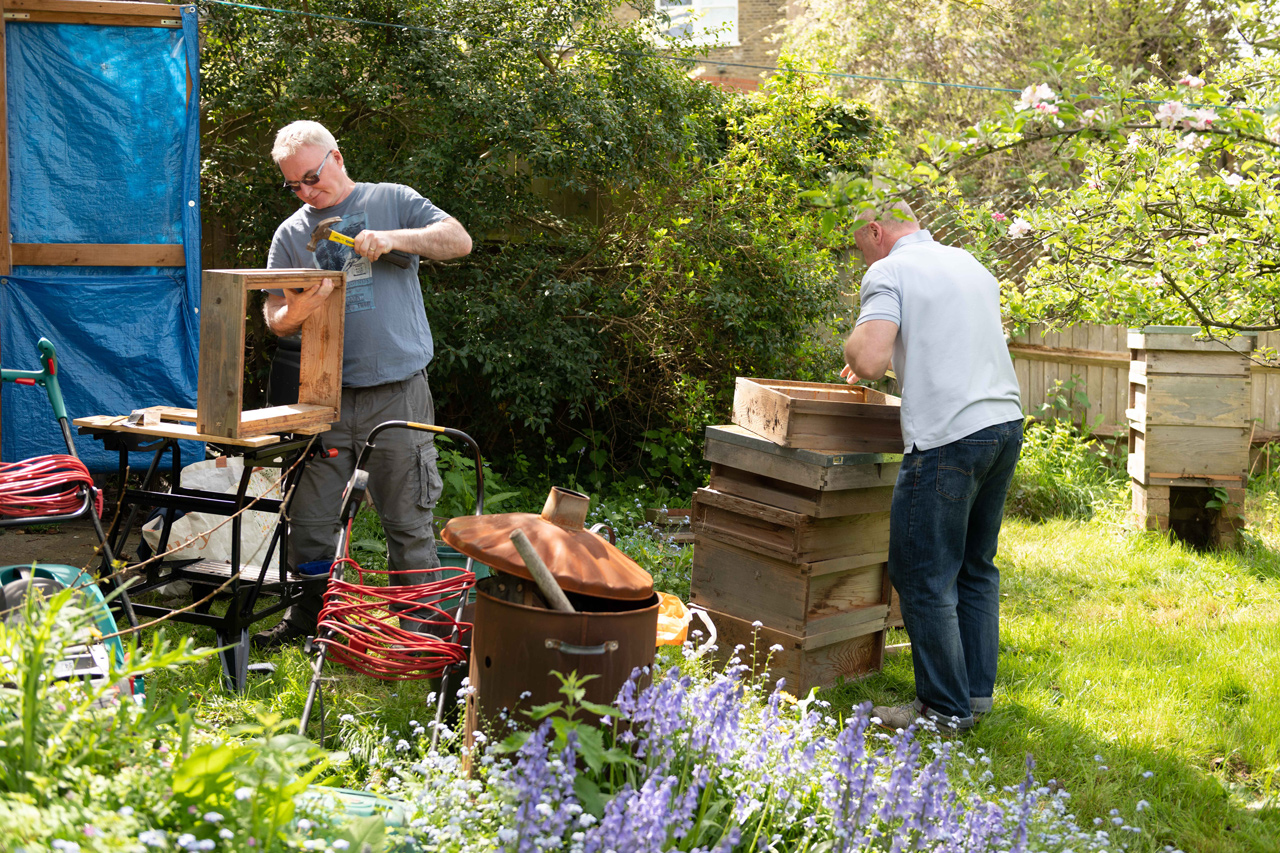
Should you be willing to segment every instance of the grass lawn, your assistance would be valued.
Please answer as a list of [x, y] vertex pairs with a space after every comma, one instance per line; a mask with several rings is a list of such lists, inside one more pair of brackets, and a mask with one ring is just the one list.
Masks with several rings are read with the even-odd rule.
[[[1280, 851], [1280, 573], [1275, 552], [1260, 544], [1238, 554], [1198, 554], [1157, 536], [1134, 533], [1108, 518], [1086, 522], [1006, 520], [1001, 536], [1002, 638], [995, 711], [964, 739], [965, 753], [989, 755], [996, 786], [1016, 784], [1024, 774], [1026, 755], [1034, 756], [1039, 781], [1054, 780], [1072, 794], [1071, 807], [1084, 825], [1096, 819], [1110, 825], [1114, 808], [1126, 822], [1145, 830], [1130, 848], [1158, 850], [1169, 844], [1186, 851]], [[884, 705], [914, 697], [909, 654], [890, 660], [881, 674], [828, 691], [828, 698], [843, 708], [868, 700]]]

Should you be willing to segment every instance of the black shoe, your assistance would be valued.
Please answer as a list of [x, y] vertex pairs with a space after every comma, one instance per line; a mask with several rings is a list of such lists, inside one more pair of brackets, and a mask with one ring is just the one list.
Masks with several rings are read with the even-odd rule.
[[305, 629], [286, 620], [282, 620], [271, 628], [251, 636], [251, 646], [256, 649], [263, 650], [272, 650], [306, 637], [314, 632], [311, 630]]

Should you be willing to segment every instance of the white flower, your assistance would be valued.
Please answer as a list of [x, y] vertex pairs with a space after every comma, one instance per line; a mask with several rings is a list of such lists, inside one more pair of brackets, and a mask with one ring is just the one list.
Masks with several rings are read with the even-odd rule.
[[1209, 238], [1203, 234], [1193, 239], [1192, 244], [1198, 248], [1202, 248], [1209, 243]]
[[763, 627], [763, 622], [756, 620], [752, 622], [752, 627], [756, 629]]
[[231, 840], [234, 836], [234, 832], [227, 828], [223, 828], [218, 833], [219, 837], [225, 840]]
[[1081, 115], [1082, 124], [1089, 126], [1093, 124], [1098, 119], [1098, 112], [1094, 109], [1087, 109]]
[[297, 825], [299, 830], [303, 832], [308, 832], [312, 827], [312, 823], [306, 818], [299, 820]]
[[487, 737], [481, 731], [477, 730], [472, 733], [473, 739], [476, 744], [483, 744], [487, 741]]
[[1185, 106], [1180, 101], [1169, 101], [1160, 105], [1160, 106], [1152, 117], [1159, 123], [1167, 127], [1171, 127], [1175, 124], [1183, 119], [1187, 114]]
[[784, 651], [784, 647], [780, 644], [773, 644], [769, 649], [770, 652], [776, 653], [780, 653]]
[[409, 750], [411, 746], [408, 741], [403, 739], [399, 739], [396, 744], [395, 748], [397, 752], [398, 751], [403, 752]]
[[550, 804], [542, 802], [535, 805], [535, 810], [544, 817], [550, 817], [554, 814], [554, 810]]
[[1200, 89], [1205, 85], [1205, 81], [1201, 78], [1188, 74], [1182, 77], [1178, 82], [1179, 85], [1182, 85], [1192, 89]]
[[1184, 126], [1198, 130], [1206, 130], [1211, 126], [1212, 122], [1218, 119], [1218, 115], [1213, 109], [1207, 108], [1203, 108], [1194, 110], [1187, 114]]
[[164, 832], [159, 830], [149, 829], [138, 834], [138, 841], [142, 844], [153, 847], [168, 847], [167, 839]]
[[1136, 811], [1142, 811], [1151, 807], [1149, 802], [1144, 799], [1137, 802], [1136, 807]]
[[1178, 142], [1175, 147], [1180, 150], [1196, 153], [1205, 149], [1209, 146], [1210, 140], [1205, 136], [1195, 133], [1186, 133]]
[[1024, 89], [1015, 108], [1018, 111], [1034, 108], [1047, 101], [1055, 101], [1058, 97], [1048, 85], [1043, 83], [1038, 85], [1031, 85]]
[[1133, 131], [1128, 135], [1125, 150], [1126, 153], [1134, 153], [1141, 145], [1142, 141], [1142, 137], [1137, 131]]
[[234, 792], [235, 800], [242, 801], [249, 799], [253, 794], [253, 789], [246, 787], [239, 787]]
[[223, 815], [212, 811], [205, 814], [202, 818], [207, 822], [217, 824], [223, 820]]
[[194, 845], [196, 851], [212, 851], [216, 846], [216, 842], [212, 839], [202, 839]]
[[352, 714], [348, 713], [340, 716], [339, 720], [343, 723], [355, 723], [355, 718]]
[[1224, 174], [1223, 177], [1224, 182], [1230, 187], [1234, 189], [1239, 187], [1244, 183], [1245, 179], [1243, 176], [1237, 173], [1231, 173], [1229, 174]]
[[1021, 217], [1017, 217], [1010, 226], [1008, 230], [1008, 235], [1010, 238], [1017, 239], [1033, 231], [1033, 227], [1028, 221]]
[[332, 847], [336, 850], [344, 850], [348, 849], [350, 845], [348, 841], [344, 839], [337, 839], [332, 842]]

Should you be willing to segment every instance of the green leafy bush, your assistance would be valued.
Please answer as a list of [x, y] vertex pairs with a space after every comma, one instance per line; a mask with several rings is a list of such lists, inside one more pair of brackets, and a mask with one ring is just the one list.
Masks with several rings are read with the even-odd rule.
[[1099, 439], [1065, 421], [1030, 421], [1026, 424], [1020, 460], [1006, 501], [1006, 512], [1036, 521], [1055, 517], [1087, 519], [1093, 516], [1096, 506], [1103, 502], [1116, 500], [1127, 484], [1123, 454], [1119, 457]]
[[[684, 492], [696, 477], [674, 464], [685, 457], [657, 457], [652, 433], [669, 430], [697, 443], [705, 423], [726, 419], [735, 375], [828, 377], [839, 358], [834, 336], [837, 265], [847, 238], [819, 227], [823, 212], [807, 205], [800, 194], [833, 170], [857, 173], [889, 135], [865, 107], [822, 94], [802, 75], [777, 74], [758, 97], [741, 97], [689, 79], [684, 65], [658, 55], [639, 28], [617, 21], [612, 0], [576, 0], [553, 4], [522, 0], [425, 0], [410, 7], [384, 0], [325, 1], [302, 6], [312, 12], [412, 27], [403, 29], [219, 6], [205, 8], [202, 93], [206, 135], [204, 216], [228, 264], [260, 266], [274, 228], [297, 204], [274, 190], [280, 178], [267, 157], [274, 131], [297, 117], [316, 118], [334, 129], [354, 179], [398, 181], [418, 188], [467, 227], [477, 241], [472, 255], [456, 262], [423, 264], [423, 291], [437, 346], [431, 377], [441, 423], [465, 429], [479, 440], [487, 456], [542, 455], [548, 437], [558, 449], [586, 440], [591, 470], [564, 454], [586, 484], [633, 475]], [[258, 330], [257, 353], [269, 345]]]

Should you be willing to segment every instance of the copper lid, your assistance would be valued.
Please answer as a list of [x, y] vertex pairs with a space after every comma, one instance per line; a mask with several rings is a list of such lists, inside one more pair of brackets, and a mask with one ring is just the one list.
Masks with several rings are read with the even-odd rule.
[[601, 537], [584, 528], [590, 498], [580, 493], [556, 487], [551, 491], [541, 514], [521, 513], [454, 517], [445, 526], [441, 535], [445, 542], [463, 554], [497, 570], [529, 579], [533, 579], [510, 539], [511, 533], [518, 528], [524, 531], [534, 548], [564, 591], [609, 599], [642, 601], [653, 595], [653, 578], [629, 557]]

